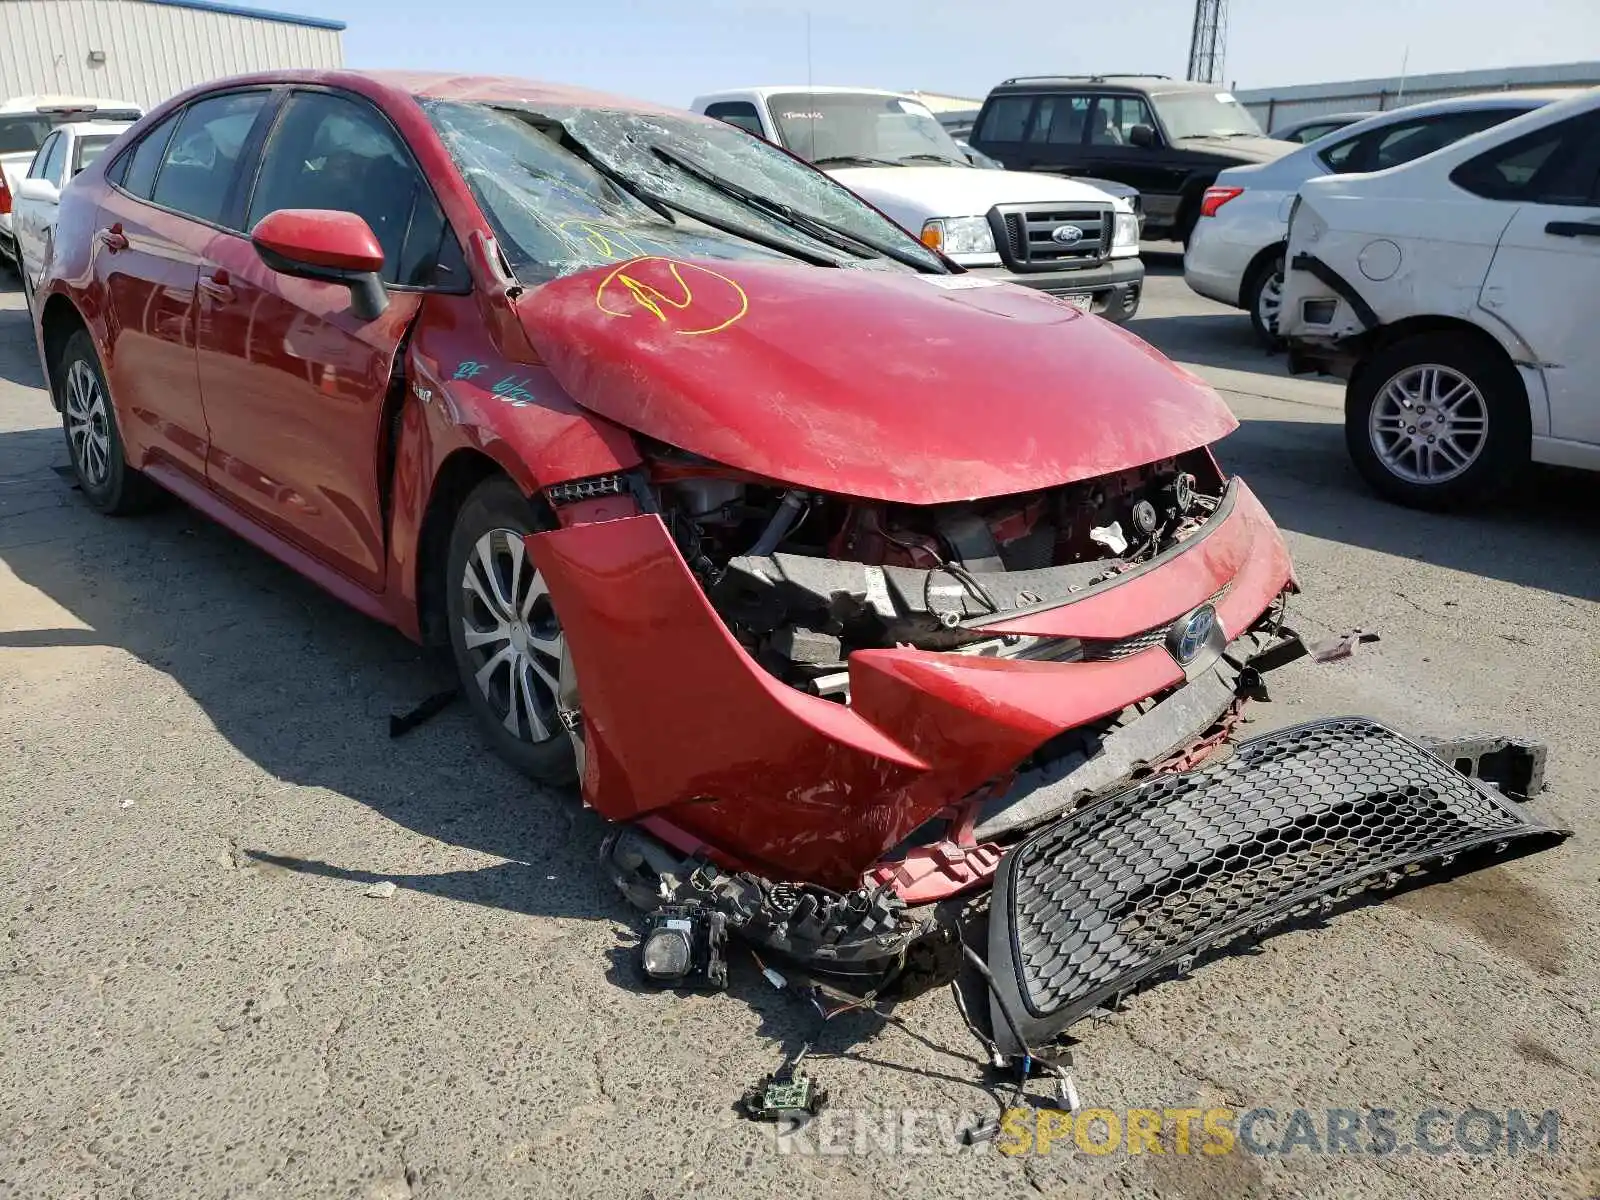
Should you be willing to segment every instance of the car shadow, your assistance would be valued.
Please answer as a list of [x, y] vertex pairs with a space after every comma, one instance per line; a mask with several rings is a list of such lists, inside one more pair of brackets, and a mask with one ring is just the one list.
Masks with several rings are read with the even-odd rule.
[[386, 880], [420, 892], [526, 914], [632, 921], [633, 912], [598, 871], [575, 883], [572, 862], [593, 862], [605, 824], [571, 793], [535, 787], [487, 752], [467, 706], [458, 702], [398, 740], [389, 738], [389, 719], [455, 682], [447, 664], [385, 627], [366, 619], [191, 509], [172, 501], [140, 517], [110, 520], [91, 510], [65, 474], [66, 452], [57, 428], [0, 431], [0, 562], [16, 576], [19, 604], [0, 618], [0, 650], [97, 645], [117, 647], [167, 675], [186, 692], [223, 739], [283, 787], [318, 788], [348, 797], [423, 837], [504, 860], [487, 868], [400, 875], [372, 861], [323, 862], [302, 843], [264, 844], [246, 828], [235, 844], [237, 866], [260, 864], [364, 884]]
[[1134, 316], [1125, 327], [1169, 357], [1179, 362], [1240, 370], [1286, 380], [1296, 378], [1289, 373], [1286, 354], [1263, 346], [1257, 339], [1248, 315], [1242, 311], [1224, 310], [1212, 305], [1212, 311], [1168, 316]]
[[1311, 536], [1587, 600], [1600, 599], [1600, 474], [1532, 467], [1518, 485], [1481, 510], [1433, 514], [1401, 507], [1377, 497], [1358, 475], [1346, 450], [1341, 422], [1247, 419], [1217, 447], [1218, 458], [1229, 472], [1245, 477], [1280, 527]]
[[44, 380], [39, 367], [29, 313], [22, 297], [20, 279], [8, 262], [0, 262], [0, 297], [15, 296], [14, 306], [0, 307], [0, 381], [31, 387], [44, 387]]

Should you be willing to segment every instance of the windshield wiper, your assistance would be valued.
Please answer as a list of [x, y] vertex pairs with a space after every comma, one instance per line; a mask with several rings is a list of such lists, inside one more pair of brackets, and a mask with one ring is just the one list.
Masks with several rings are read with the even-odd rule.
[[616, 170], [596, 156], [588, 147], [568, 131], [569, 150], [612, 184], [652, 210], [670, 224], [677, 224], [672, 209], [662, 200], [638, 185], [635, 181]]
[[888, 257], [919, 271], [931, 273], [930, 263], [917, 256], [867, 241], [824, 220], [799, 211], [787, 204], [761, 195], [723, 178], [696, 162], [652, 142], [649, 148], [654, 155], [690, 175], [714, 190], [779, 221], [825, 244], [844, 251], [870, 257]]
[[899, 166], [899, 161], [878, 157], [849, 154], [822, 157], [811, 161], [813, 166], [822, 167], [840, 165]]
[[671, 223], [676, 224], [675, 211], [707, 226], [814, 265], [838, 268], [845, 265], [833, 257], [751, 229], [747, 226], [721, 219], [680, 202], [657, 195], [594, 154], [589, 147], [567, 129], [567, 139], [574, 153], [599, 173]]
[[917, 153], [900, 156], [899, 162], [930, 162], [952, 166], [971, 167], [971, 163], [963, 159], [954, 159], [950, 157], [934, 153]]

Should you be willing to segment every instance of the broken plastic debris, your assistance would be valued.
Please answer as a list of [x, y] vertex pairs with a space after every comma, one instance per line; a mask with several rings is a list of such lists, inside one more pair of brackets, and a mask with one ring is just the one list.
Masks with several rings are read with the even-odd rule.
[[393, 882], [385, 880], [374, 884], [365, 890], [365, 895], [372, 898], [388, 899], [395, 895], [398, 886]]
[[1377, 642], [1381, 639], [1377, 633], [1364, 631], [1358, 628], [1344, 635], [1319, 641], [1309, 646], [1309, 652], [1314, 661], [1321, 663], [1338, 660], [1352, 656], [1359, 644]]
[[1105, 526], [1091, 528], [1089, 535], [1091, 540], [1106, 547], [1114, 554], [1120, 556], [1126, 552], [1128, 544], [1119, 522], [1114, 521]]

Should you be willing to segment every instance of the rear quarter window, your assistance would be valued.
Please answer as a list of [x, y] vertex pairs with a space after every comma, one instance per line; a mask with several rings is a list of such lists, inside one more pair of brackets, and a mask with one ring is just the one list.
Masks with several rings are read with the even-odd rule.
[[975, 140], [994, 142], [1021, 142], [1035, 101], [1032, 96], [1007, 96], [994, 99], [983, 113], [976, 129]]

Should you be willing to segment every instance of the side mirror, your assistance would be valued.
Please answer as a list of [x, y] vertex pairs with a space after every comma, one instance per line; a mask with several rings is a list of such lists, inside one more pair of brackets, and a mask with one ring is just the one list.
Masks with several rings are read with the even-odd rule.
[[387, 309], [388, 299], [381, 275], [384, 264], [384, 252], [366, 221], [356, 214], [338, 210], [284, 209], [263, 217], [250, 234], [259, 258], [272, 270], [289, 276], [344, 285], [349, 289], [352, 313], [366, 322], [375, 319]]
[[54, 182], [41, 178], [29, 178], [21, 181], [17, 191], [17, 198], [42, 202], [53, 205], [59, 204], [60, 192]]
[[1129, 141], [1132, 146], [1144, 149], [1154, 148], [1157, 143], [1156, 133], [1150, 125], [1140, 123], [1132, 126], [1128, 133]]

